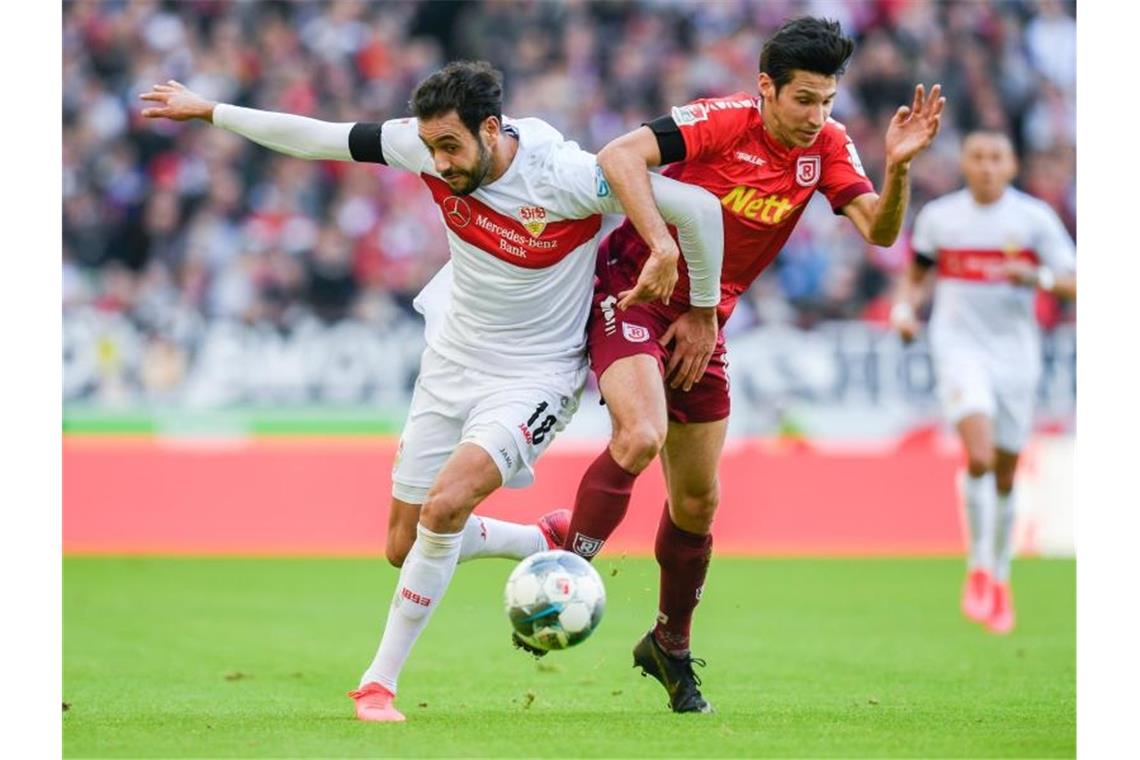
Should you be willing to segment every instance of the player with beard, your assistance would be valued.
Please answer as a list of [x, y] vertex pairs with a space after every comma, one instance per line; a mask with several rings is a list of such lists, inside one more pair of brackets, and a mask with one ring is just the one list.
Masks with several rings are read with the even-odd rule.
[[[428, 187], [446, 226], [452, 260], [416, 300], [427, 320], [427, 343], [394, 467], [387, 556], [401, 570], [378, 652], [351, 695], [361, 720], [403, 721], [394, 704], [398, 676], [417, 638], [440, 601], [459, 561], [486, 556], [521, 558], [561, 543], [569, 515], [550, 514], [536, 527], [473, 516], [474, 507], [500, 486], [521, 487], [533, 481], [533, 464], [575, 412], [587, 372], [586, 329], [603, 214], [623, 212], [594, 157], [538, 119], [514, 119], [502, 116], [502, 76], [486, 63], [453, 63], [419, 83], [410, 102], [413, 117], [377, 123], [335, 123], [214, 103], [171, 81], [141, 96], [156, 104], [142, 112], [148, 118], [203, 119], [277, 151], [304, 158], [376, 162], [416, 173]], [[693, 279], [693, 301], [710, 307], [718, 301], [723, 228], [717, 199], [699, 188], [658, 177], [651, 191], [662, 212], [677, 228]], [[661, 298], [669, 292], [652, 284], [639, 291], [638, 298]]]

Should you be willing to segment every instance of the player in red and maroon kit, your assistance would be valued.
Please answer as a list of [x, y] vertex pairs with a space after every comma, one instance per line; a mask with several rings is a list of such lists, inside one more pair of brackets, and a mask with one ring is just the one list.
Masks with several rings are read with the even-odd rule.
[[[634, 647], [634, 662], [663, 683], [676, 712], [710, 712], [698, 688], [689, 647], [692, 614], [699, 600], [711, 552], [710, 528], [718, 502], [717, 470], [730, 412], [723, 328], [739, 297], [780, 251], [814, 192], [823, 192], [836, 212], [847, 216], [869, 243], [886, 246], [896, 241], [909, 197], [909, 162], [934, 140], [944, 103], [935, 84], [928, 97], [918, 84], [912, 105], [899, 108], [886, 132], [884, 193], [877, 195], [843, 126], [829, 118], [840, 76], [855, 46], [835, 22], [803, 17], [784, 24], [765, 44], [760, 57], [759, 98], [744, 93], [695, 101], [613, 141], [598, 154], [607, 180], [627, 211], [628, 220], [604, 241], [599, 251], [595, 298], [588, 331], [591, 360], [614, 426], [609, 446], [590, 466], [581, 481], [565, 548], [588, 558], [594, 556], [623, 518], [635, 479], [661, 451], [669, 495], [655, 542], [661, 581], [657, 625]], [[678, 246], [653, 203], [647, 168], [667, 164], [664, 175], [708, 189], [722, 200], [725, 242], [719, 307], [689, 307], [686, 268], [677, 270]], [[633, 305], [634, 298], [648, 289], [681, 278], [670, 302]]]

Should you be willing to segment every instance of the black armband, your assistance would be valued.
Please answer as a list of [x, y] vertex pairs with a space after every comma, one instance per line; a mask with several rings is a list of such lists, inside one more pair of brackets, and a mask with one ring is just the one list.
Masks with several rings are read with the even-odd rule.
[[661, 156], [661, 165], [684, 160], [686, 156], [686, 148], [684, 140], [676, 123], [670, 115], [665, 115], [643, 124], [653, 132], [656, 138]]
[[928, 270], [936, 265], [936, 260], [930, 255], [923, 252], [915, 251], [913, 260], [914, 264], [925, 270]]
[[365, 122], [360, 122], [353, 125], [349, 137], [349, 147], [351, 155], [354, 161], [387, 164], [382, 152], [381, 137], [381, 123]]

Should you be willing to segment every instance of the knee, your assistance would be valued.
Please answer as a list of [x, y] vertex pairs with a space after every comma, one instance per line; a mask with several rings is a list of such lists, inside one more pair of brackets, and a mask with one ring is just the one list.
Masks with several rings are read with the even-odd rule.
[[676, 516], [675, 522], [678, 527], [689, 532], [705, 534], [709, 532], [719, 503], [719, 487], [715, 483], [708, 488], [700, 491], [685, 493], [673, 503]]
[[454, 497], [446, 491], [429, 492], [420, 510], [420, 523], [430, 530], [439, 533], [454, 533], [461, 529], [467, 517], [467, 513], [461, 500]]
[[389, 536], [386, 547], [386, 558], [391, 565], [396, 568], [401, 568], [411, 548], [411, 542], [404, 539], [404, 536]]
[[665, 443], [668, 425], [646, 420], [633, 425], [616, 427], [611, 444], [614, 458], [623, 468], [632, 473], [641, 473], [657, 457]]
[[985, 447], [976, 447], [967, 450], [967, 466], [970, 476], [975, 477], [980, 477], [994, 471], [995, 457], [992, 449]]
[[994, 467], [996, 488], [1000, 494], [1007, 495], [1014, 489], [1015, 479], [1019, 458], [1017, 454], [998, 450], [995, 454], [995, 463]]
[[1005, 495], [1012, 491], [1014, 484], [1014, 472], [1010, 471], [1005, 471], [998, 469], [995, 473], [995, 481], [996, 489], [1000, 494]]

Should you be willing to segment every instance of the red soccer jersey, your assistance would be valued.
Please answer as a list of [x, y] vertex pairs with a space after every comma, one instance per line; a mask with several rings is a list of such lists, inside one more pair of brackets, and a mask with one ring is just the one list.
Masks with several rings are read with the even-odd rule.
[[[814, 191], [822, 191], [836, 213], [856, 196], [874, 191], [861, 166], [855, 147], [842, 124], [830, 119], [811, 147], [790, 149], [780, 144], [765, 131], [758, 98], [742, 92], [722, 98], [703, 99], [671, 110], [687, 148], [685, 160], [665, 166], [663, 175], [705, 188], [722, 200], [725, 246], [722, 269], [720, 317], [726, 320], [738, 297], [773, 260], [790, 235]], [[627, 219], [610, 237], [609, 259], [620, 258], [639, 269], [648, 255], [647, 246]], [[687, 305], [689, 289], [687, 271], [682, 258], [674, 300]]]

